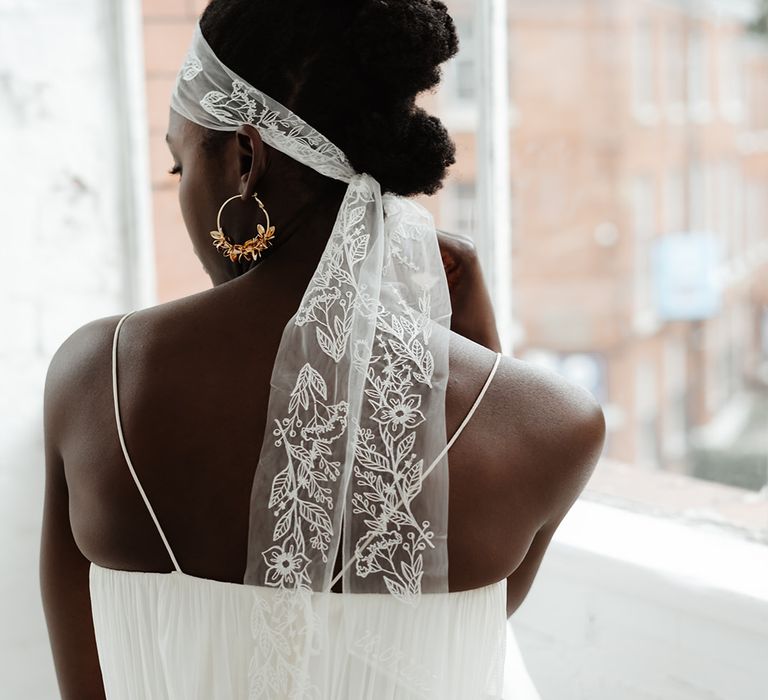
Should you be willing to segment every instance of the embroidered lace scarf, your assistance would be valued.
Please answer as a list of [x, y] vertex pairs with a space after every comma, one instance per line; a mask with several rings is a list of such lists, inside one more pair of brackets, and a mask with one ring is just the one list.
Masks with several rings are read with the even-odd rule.
[[[448, 593], [447, 521], [448, 491], [445, 422], [450, 300], [433, 221], [427, 210], [409, 199], [382, 193], [376, 178], [353, 170], [343, 152], [299, 117], [221, 64], [197, 25], [188, 55], [178, 75], [171, 104], [176, 113], [210, 130], [231, 131], [244, 124], [253, 124], [265, 143], [322, 174], [349, 184], [324, 253], [296, 312], [285, 328], [272, 373], [266, 432], [252, 488], [246, 583], [261, 588], [253, 607], [254, 654], [249, 672], [250, 698], [318, 698], [313, 672], [328, 642], [329, 596], [341, 601], [347, 651], [384, 673], [392, 674], [417, 697], [427, 697], [437, 669], [414, 670], [390, 648], [385, 659], [362, 641], [374, 634], [353, 599], [362, 593], [389, 595], [402, 606], [418, 607], [423, 593]], [[332, 579], [338, 547], [344, 552], [342, 573]], [[343, 577], [343, 594], [329, 593], [339, 576]]]

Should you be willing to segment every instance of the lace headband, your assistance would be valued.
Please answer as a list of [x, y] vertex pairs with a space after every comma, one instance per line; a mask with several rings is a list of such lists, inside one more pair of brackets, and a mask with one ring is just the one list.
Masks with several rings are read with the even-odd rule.
[[[272, 372], [266, 431], [251, 494], [247, 568], [244, 583], [254, 587], [254, 654], [249, 672], [250, 698], [321, 697], [334, 672], [335, 635], [341, 635], [347, 652], [421, 697], [439, 697], [440, 660], [405, 647], [387, 650], [386, 661], [370, 640], [377, 632], [359, 593], [387, 595], [394, 605], [413, 609], [423, 604], [422, 593], [448, 593], [448, 482], [445, 423], [450, 301], [434, 224], [428, 211], [409, 199], [382, 193], [376, 178], [353, 170], [342, 150], [292, 112], [223, 65], [197, 26], [170, 103], [175, 112], [205, 128], [229, 132], [246, 123], [255, 126], [265, 143], [322, 174], [349, 183], [325, 250], [297, 311], [286, 326]], [[342, 573], [332, 579], [338, 546], [342, 546]], [[345, 593], [329, 593], [340, 575]]]

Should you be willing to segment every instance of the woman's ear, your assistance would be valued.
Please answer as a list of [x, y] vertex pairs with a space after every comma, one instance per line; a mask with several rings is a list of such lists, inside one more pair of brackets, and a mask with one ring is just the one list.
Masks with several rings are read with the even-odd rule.
[[269, 162], [268, 150], [265, 146], [257, 129], [250, 124], [243, 124], [236, 130], [240, 183], [240, 191], [242, 199], [246, 200], [254, 195], [258, 183], [268, 168]]

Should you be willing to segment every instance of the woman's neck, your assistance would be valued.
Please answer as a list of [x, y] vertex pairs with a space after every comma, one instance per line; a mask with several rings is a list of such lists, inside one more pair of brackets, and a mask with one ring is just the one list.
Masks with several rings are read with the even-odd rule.
[[[239, 273], [229, 273], [229, 278], [224, 278], [224, 283], [238, 279], [238, 286], [269, 286], [288, 294], [294, 291], [302, 296], [327, 246], [346, 188], [345, 183], [338, 183], [344, 187], [334, 188], [332, 194], [319, 197], [309, 197], [299, 204], [294, 203], [291, 214], [285, 214], [274, 221], [276, 232], [274, 242], [269, 254], [258, 260], [249, 262], [246, 271]], [[286, 207], [280, 207], [284, 213], [290, 210]]]

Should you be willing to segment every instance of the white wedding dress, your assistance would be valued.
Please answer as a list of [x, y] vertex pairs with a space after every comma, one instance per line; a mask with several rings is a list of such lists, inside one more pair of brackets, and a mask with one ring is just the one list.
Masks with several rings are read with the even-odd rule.
[[[330, 643], [312, 661], [312, 680], [322, 691], [316, 700], [401, 700], [423, 698], [446, 700], [535, 700], [539, 698], [528, 675], [506, 616], [506, 579], [480, 588], [457, 592], [425, 594], [417, 611], [405, 609], [392, 595], [315, 593], [330, 596]], [[90, 588], [94, 628], [106, 694], [109, 700], [237, 700], [249, 698], [248, 679], [255, 663], [269, 669], [270, 653], [254, 659], [254, 637], [259, 635], [258, 621], [251, 618], [255, 600], [268, 603], [276, 588], [216, 581], [189, 575], [178, 569], [170, 573], [129, 572], [105, 568], [91, 563]], [[349, 650], [339, 603], [343, 595], [372, 633], [367, 638], [355, 640], [367, 660], [361, 663]], [[115, 364], [116, 339], [121, 323], [116, 328], [113, 349], [113, 393], [119, 437], [128, 466], [173, 562], [178, 563], [134, 470], [125, 446], [120, 419]], [[417, 693], [420, 674], [430, 673], [431, 693]], [[467, 416], [472, 416], [482, 397], [482, 392]], [[434, 669], [439, 669], [436, 692]]]

